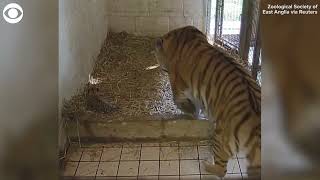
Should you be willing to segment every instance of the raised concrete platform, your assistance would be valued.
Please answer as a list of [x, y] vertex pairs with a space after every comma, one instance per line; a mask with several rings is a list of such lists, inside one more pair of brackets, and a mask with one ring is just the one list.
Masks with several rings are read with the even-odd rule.
[[161, 140], [165, 141], [172, 140], [204, 140], [209, 139], [212, 133], [212, 125], [210, 125], [209, 121], [201, 120], [190, 120], [180, 119], [178, 120], [156, 120], [144, 121], [138, 120], [132, 121], [134, 120], [119, 122], [120, 121], [112, 122], [107, 122], [102, 120], [98, 121], [87, 120], [73, 121], [68, 123], [67, 133], [71, 139], [74, 141], [78, 140], [78, 133], [82, 141], [97, 142], [129, 141], [146, 141]]

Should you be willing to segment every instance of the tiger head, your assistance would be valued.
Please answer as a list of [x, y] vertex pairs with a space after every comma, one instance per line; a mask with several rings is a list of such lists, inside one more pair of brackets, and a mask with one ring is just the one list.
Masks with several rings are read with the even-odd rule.
[[169, 32], [163, 36], [157, 39], [156, 38], [155, 47], [155, 53], [156, 59], [158, 63], [163, 71], [168, 72], [169, 66], [169, 59], [168, 57], [174, 52], [171, 52], [174, 48], [176, 41], [176, 40], [172, 34], [172, 33]]
[[206, 36], [200, 31], [196, 28], [192, 26], [187, 26], [185, 27], [179, 28], [171, 31], [161, 37], [157, 39], [156, 38], [155, 47], [155, 55], [158, 62], [162, 70], [166, 71], [167, 72], [169, 71], [169, 67], [171, 67], [171, 63], [177, 59], [175, 56], [176, 52], [180, 50], [187, 42], [199, 37], [199, 34], [201, 38], [206, 38]]

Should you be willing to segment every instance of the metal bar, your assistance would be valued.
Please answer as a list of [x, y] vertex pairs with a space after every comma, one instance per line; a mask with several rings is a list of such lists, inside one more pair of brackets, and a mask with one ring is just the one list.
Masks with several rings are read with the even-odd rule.
[[256, 33], [257, 33], [256, 36], [257, 37], [255, 43], [253, 58], [252, 69], [252, 75], [255, 80], [257, 80], [257, 76], [259, 71], [259, 66], [261, 70], [261, 68], [259, 64], [260, 64], [260, 59], [261, 43], [260, 27], [260, 23], [258, 22], [257, 30]]
[[206, 3], [204, 9], [205, 7], [205, 13], [206, 11], [205, 18], [206, 16], [205, 31], [207, 32], [204, 32], [208, 35], [210, 35], [211, 19], [211, 6], [212, 0], [204, 0], [205, 2]]
[[253, 2], [254, 1], [248, 0], [244, 0], [243, 3], [242, 14], [241, 19], [240, 38], [240, 46], [239, 50], [240, 56], [243, 60], [248, 61], [248, 55], [250, 46], [252, 27], [252, 16], [253, 18], [252, 12], [254, 7]]
[[222, 32], [223, 18], [223, 14], [224, 0], [217, 0], [216, 3], [216, 10], [215, 27], [215, 33], [214, 38], [217, 39], [219, 38], [217, 37], [221, 37]]
[[255, 14], [252, 15], [254, 22], [250, 24], [255, 28], [254, 31], [253, 30], [255, 40], [253, 45], [254, 49], [253, 51], [252, 66], [252, 70], [251, 68], [253, 78], [256, 80], [257, 80], [258, 72], [261, 71], [261, 67], [260, 63], [261, 59], [260, 60], [261, 44], [260, 25], [260, 4], [258, 0], [255, 5], [255, 11], [251, 11]]

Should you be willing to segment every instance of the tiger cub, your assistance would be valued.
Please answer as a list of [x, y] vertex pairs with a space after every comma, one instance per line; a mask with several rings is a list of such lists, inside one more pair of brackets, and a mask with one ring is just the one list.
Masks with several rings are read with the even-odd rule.
[[260, 171], [261, 141], [261, 88], [251, 76], [248, 71], [233, 58], [229, 56], [217, 48], [208, 43], [206, 36], [196, 28], [191, 26], [185, 27], [173, 30], [156, 40], [155, 47], [155, 51], [156, 58], [162, 69], [168, 73], [175, 103], [183, 111], [197, 115], [202, 108], [209, 119], [213, 123], [215, 128], [213, 136], [213, 149], [214, 163], [204, 162], [207, 171], [211, 172], [220, 177], [226, 176], [226, 166], [229, 159], [240, 151], [246, 153], [250, 164], [249, 169]]

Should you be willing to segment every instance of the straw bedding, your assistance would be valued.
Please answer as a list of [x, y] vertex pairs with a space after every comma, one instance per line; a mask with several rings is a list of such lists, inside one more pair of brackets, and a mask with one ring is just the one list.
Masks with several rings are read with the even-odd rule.
[[136, 36], [122, 32], [123, 33], [109, 33], [97, 59], [94, 70], [86, 87], [82, 92], [75, 96], [69, 101], [65, 102], [63, 113], [64, 117], [74, 118], [83, 114], [89, 114], [94, 115], [106, 121], [120, 121], [133, 119], [136, 120], [153, 120], [179, 118], [183, 116], [181, 112], [174, 104], [172, 98], [172, 94], [169, 81], [167, 75], [158, 68], [153, 52], [153, 46], [154, 38], [142, 36]]

